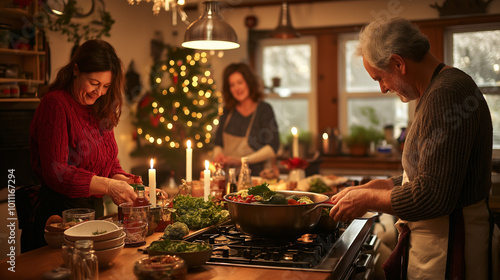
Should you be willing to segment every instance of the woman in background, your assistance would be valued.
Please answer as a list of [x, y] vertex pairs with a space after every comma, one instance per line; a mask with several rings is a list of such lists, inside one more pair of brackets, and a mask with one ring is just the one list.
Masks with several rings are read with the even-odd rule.
[[214, 160], [227, 166], [240, 166], [242, 157], [247, 157], [249, 165], [253, 175], [258, 175], [265, 167], [271, 167], [271, 163], [275, 161], [276, 155], [280, 145], [278, 128], [275, 116], [271, 106], [267, 103], [263, 101], [263, 92], [257, 77], [246, 63], [233, 63], [226, 67], [223, 74], [223, 86], [224, 110], [223, 114], [220, 118], [219, 127], [216, 133], [214, 153]]
[[40, 247], [46, 244], [44, 238], [44, 226], [51, 215], [61, 215], [64, 210], [74, 208], [94, 208], [96, 218], [103, 216], [104, 209], [102, 196], [108, 194], [116, 205], [125, 202], [132, 202], [137, 196], [129, 183], [133, 183], [133, 175], [125, 172], [121, 167], [117, 157], [118, 149], [113, 129], [118, 123], [121, 111], [124, 76], [121, 61], [110, 44], [101, 40], [89, 40], [79, 47], [69, 63], [60, 69], [54, 82], [50, 85], [47, 93], [41, 95], [41, 102], [38, 106], [30, 126], [30, 145], [32, 166], [41, 183], [40, 200], [31, 216], [32, 230], [22, 230], [22, 252]]

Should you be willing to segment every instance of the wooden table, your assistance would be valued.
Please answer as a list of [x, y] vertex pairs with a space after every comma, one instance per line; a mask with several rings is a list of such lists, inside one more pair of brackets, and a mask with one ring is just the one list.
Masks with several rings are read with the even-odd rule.
[[[251, 268], [233, 266], [217, 265], [205, 265], [198, 268], [188, 271], [187, 280], [196, 279], [196, 280], [215, 279], [232, 279], [245, 280], [256, 279], [263, 280], [268, 279], [272, 280], [279, 279], [329, 279], [329, 273], [273, 269]], [[8, 270], [11, 265], [7, 263], [8, 257], [0, 262], [0, 279], [9, 279], [17, 280], [25, 279], [30, 280], [43, 279], [44, 273], [62, 265], [61, 249], [54, 249], [47, 246], [16, 256], [15, 257], [15, 273]], [[136, 248], [124, 248], [120, 254], [115, 258], [112, 266], [100, 269], [99, 274], [99, 279], [114, 279], [118, 280], [137, 279], [133, 272], [133, 268], [134, 262], [146, 255]], [[155, 233], [147, 238], [147, 245], [154, 241], [159, 239], [162, 233]]]

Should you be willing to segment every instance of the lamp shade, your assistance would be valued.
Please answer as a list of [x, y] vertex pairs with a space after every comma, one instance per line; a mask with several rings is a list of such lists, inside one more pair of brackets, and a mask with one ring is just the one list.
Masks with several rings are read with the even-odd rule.
[[280, 19], [279, 17], [278, 27], [270, 34], [274, 38], [283, 39], [287, 39], [296, 38], [300, 37], [300, 34], [293, 28], [291, 23], [290, 16], [288, 8], [288, 4], [285, 2], [283, 2], [281, 8]]
[[182, 46], [186, 48], [212, 50], [221, 50], [234, 49], [240, 46], [237, 41], [237, 35], [231, 26], [224, 21], [219, 13], [219, 1], [206, 1], [202, 3], [206, 6], [204, 12], [198, 19], [188, 26]]

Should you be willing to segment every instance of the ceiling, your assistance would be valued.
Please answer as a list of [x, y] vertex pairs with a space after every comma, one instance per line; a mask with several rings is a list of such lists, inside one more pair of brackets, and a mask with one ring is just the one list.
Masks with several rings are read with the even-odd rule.
[[[305, 3], [324, 2], [329, 2], [356, 1], [354, 0], [285, 0], [287, 1], [279, 0], [221, 0], [224, 4], [233, 8], [253, 7], [260, 6], [275, 6], [280, 5], [284, 2], [286, 2], [290, 5], [295, 4]], [[206, 0], [186, 0], [186, 9], [196, 9], [201, 2]]]

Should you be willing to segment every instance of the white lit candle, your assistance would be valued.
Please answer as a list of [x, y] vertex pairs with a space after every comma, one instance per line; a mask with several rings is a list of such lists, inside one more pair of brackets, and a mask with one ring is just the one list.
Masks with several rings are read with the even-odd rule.
[[187, 141], [186, 158], [186, 180], [187, 182], [191, 182], [192, 180], [192, 154], [191, 141], [189, 140]]
[[322, 138], [323, 138], [322, 142], [323, 146], [323, 152], [324, 154], [328, 154], [329, 152], [329, 144], [328, 135], [326, 132], [322, 134]]
[[292, 127], [291, 131], [293, 136], [292, 156], [294, 158], [299, 157], [299, 146], [298, 131], [296, 127]]
[[156, 206], [156, 171], [153, 167], [154, 160], [151, 157], [150, 164], [150, 169], [148, 170], [149, 180], [149, 189], [150, 195], [149, 195], [151, 206], [154, 207]]
[[207, 201], [208, 201], [208, 197], [210, 192], [210, 178], [209, 161], [207, 160], [205, 160], [204, 180], [204, 200]]

